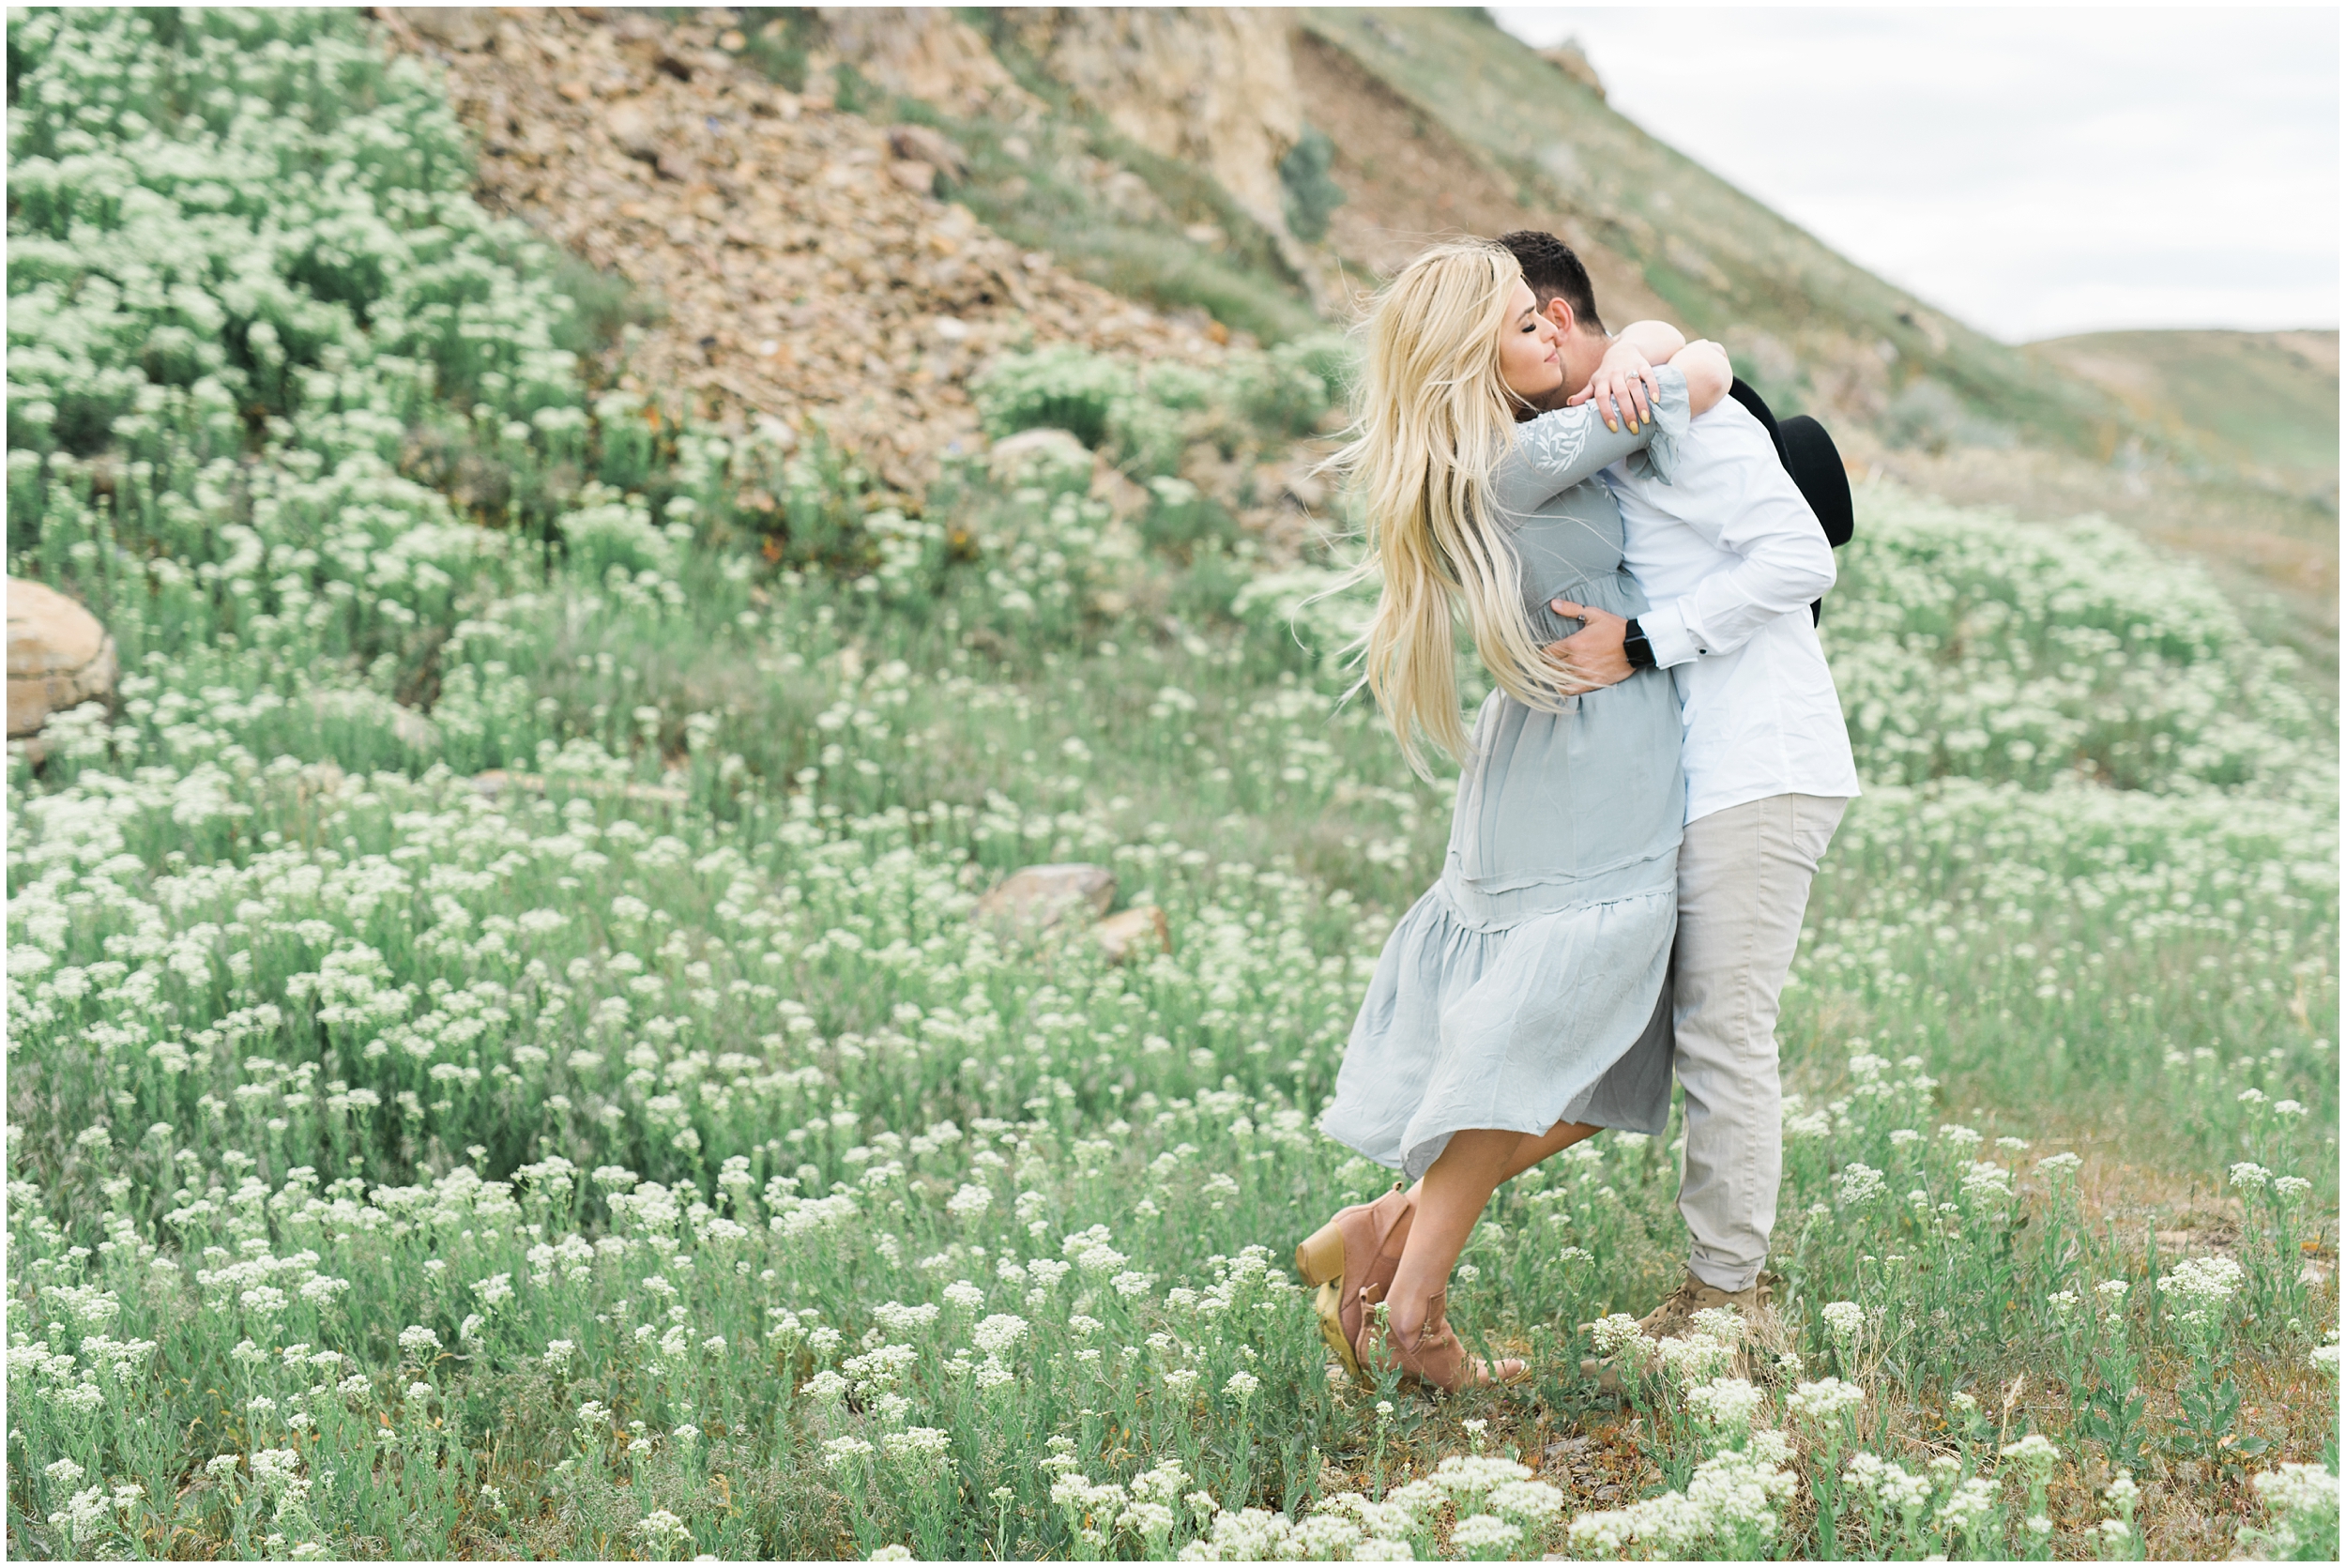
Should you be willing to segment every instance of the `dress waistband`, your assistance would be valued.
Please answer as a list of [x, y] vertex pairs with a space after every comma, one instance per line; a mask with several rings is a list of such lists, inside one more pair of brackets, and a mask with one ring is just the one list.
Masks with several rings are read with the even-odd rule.
[[1501, 931], [1541, 916], [1660, 894], [1676, 897], [1678, 847], [1674, 844], [1663, 854], [1583, 875], [1561, 875], [1549, 881], [1520, 877], [1470, 879], [1457, 874], [1455, 859], [1446, 868], [1436, 888], [1455, 920], [1468, 928], [1485, 932]]

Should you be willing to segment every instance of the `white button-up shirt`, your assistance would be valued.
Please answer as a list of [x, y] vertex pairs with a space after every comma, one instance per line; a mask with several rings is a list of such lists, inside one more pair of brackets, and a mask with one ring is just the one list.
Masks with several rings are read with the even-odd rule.
[[1603, 474], [1619, 501], [1624, 527], [1626, 564], [1653, 608], [1638, 619], [1658, 664], [1671, 671], [1682, 712], [1687, 822], [1758, 799], [1791, 793], [1847, 799], [1861, 792], [1840, 704], [1808, 607], [1836, 581], [1833, 553], [1813, 512], [1783, 467], [1764, 426], [1730, 397], [1691, 422], [1671, 483], [1632, 474], [1620, 463]]

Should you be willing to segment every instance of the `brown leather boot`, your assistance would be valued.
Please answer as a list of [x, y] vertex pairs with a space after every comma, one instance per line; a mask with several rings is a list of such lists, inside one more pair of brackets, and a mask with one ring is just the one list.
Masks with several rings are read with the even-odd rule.
[[1406, 1338], [1383, 1322], [1374, 1309], [1384, 1301], [1386, 1286], [1379, 1285], [1363, 1291], [1361, 1302], [1363, 1325], [1357, 1348], [1360, 1364], [1379, 1370], [1399, 1368], [1406, 1383], [1423, 1384], [1453, 1393], [1467, 1386], [1516, 1380], [1528, 1374], [1528, 1364], [1517, 1358], [1501, 1358], [1495, 1366], [1481, 1358], [1468, 1356], [1457, 1335], [1446, 1323], [1446, 1289], [1430, 1298], [1426, 1316], [1416, 1335]]
[[1351, 1375], [1362, 1376], [1356, 1347], [1361, 1326], [1361, 1293], [1372, 1285], [1388, 1289], [1397, 1271], [1399, 1256], [1386, 1255], [1386, 1245], [1394, 1228], [1414, 1210], [1413, 1199], [1399, 1182], [1372, 1203], [1345, 1207], [1296, 1249], [1296, 1270], [1305, 1282], [1320, 1287], [1314, 1303], [1325, 1340]]

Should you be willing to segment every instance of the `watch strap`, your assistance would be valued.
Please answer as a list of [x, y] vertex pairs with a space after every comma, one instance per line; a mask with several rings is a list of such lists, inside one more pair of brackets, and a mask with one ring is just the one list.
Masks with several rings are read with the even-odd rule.
[[1654, 667], [1656, 661], [1650, 644], [1637, 619], [1632, 617], [1625, 624], [1622, 652], [1633, 670]]

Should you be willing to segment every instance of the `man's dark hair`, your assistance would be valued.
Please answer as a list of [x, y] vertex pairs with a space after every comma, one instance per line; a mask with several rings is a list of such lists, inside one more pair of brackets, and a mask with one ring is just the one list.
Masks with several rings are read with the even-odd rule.
[[1516, 231], [1500, 236], [1499, 243], [1510, 251], [1519, 262], [1527, 283], [1533, 289], [1537, 307], [1544, 311], [1550, 299], [1561, 297], [1570, 306], [1577, 322], [1599, 333], [1606, 331], [1594, 300], [1592, 287], [1587, 269], [1572, 250], [1554, 235], [1538, 231]]

